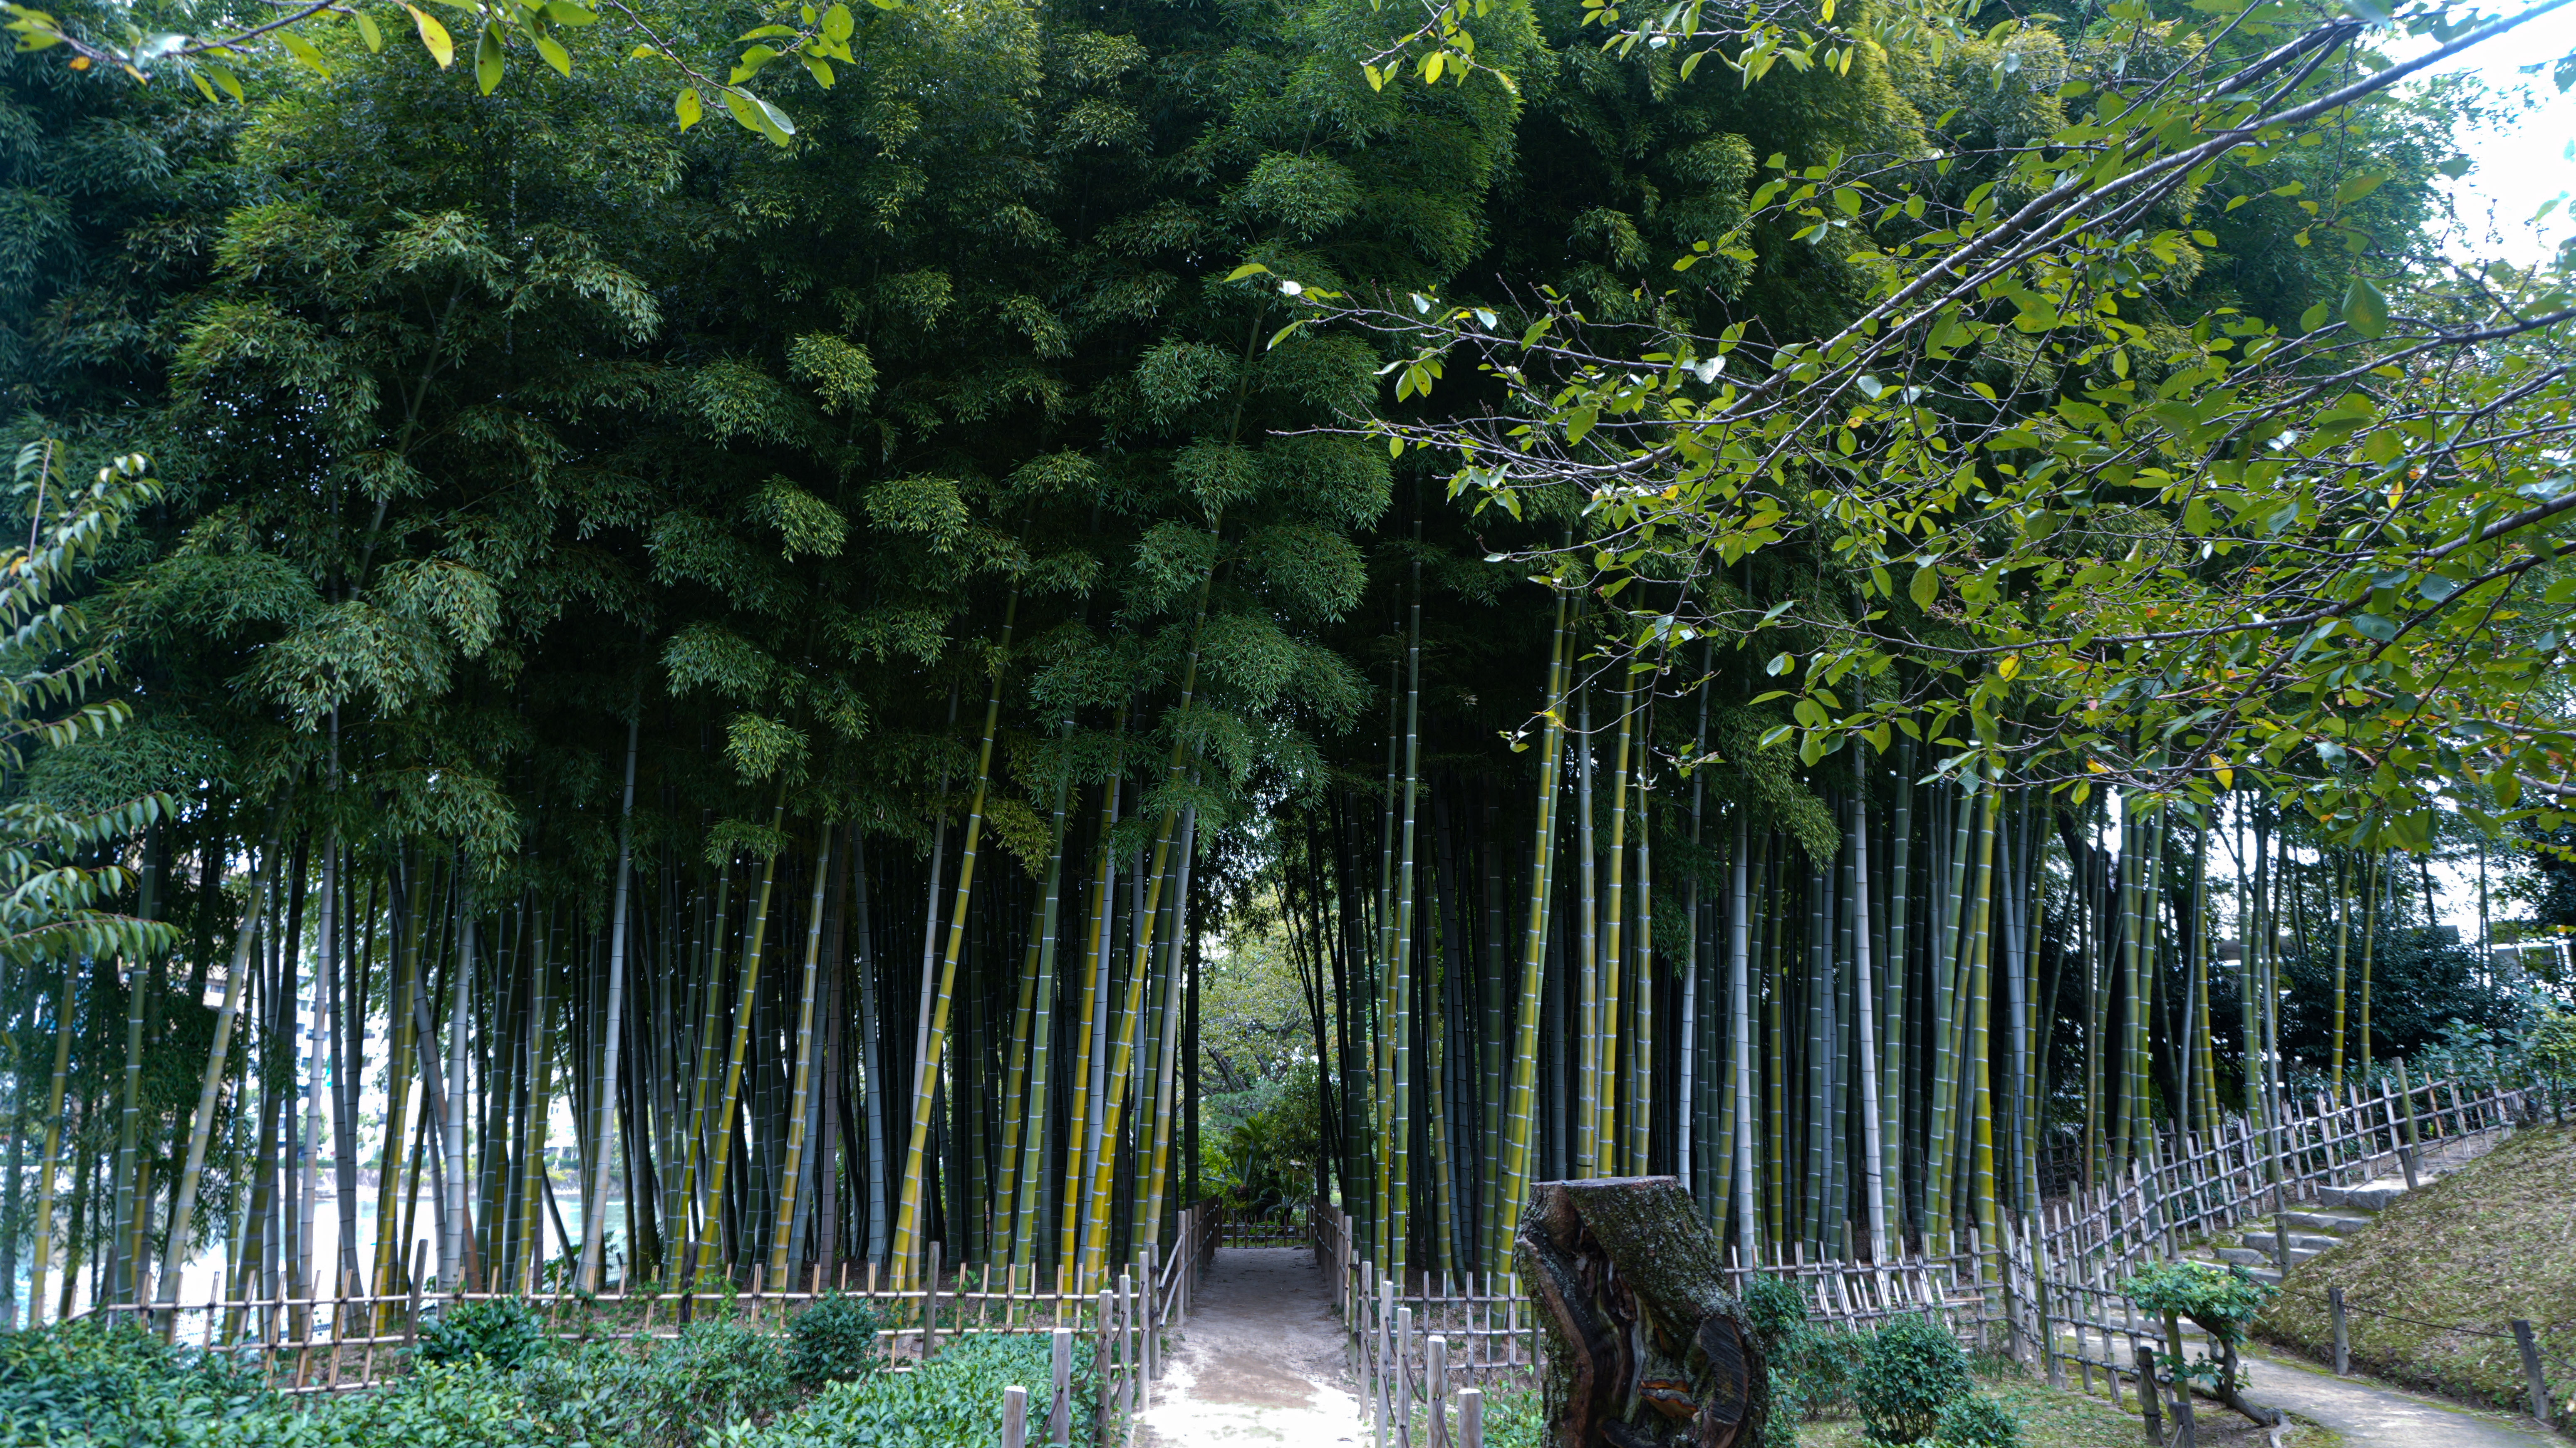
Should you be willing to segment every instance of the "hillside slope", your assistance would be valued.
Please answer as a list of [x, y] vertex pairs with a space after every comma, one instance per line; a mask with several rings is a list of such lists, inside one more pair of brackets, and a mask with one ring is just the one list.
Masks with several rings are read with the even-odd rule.
[[2351, 1361], [2355, 1369], [2471, 1402], [2511, 1409], [2527, 1408], [2526, 1378], [2509, 1323], [2518, 1317], [2533, 1323], [2552, 1391], [2563, 1413], [2576, 1390], [2576, 1127], [2556, 1126], [2518, 1132], [2479, 1160], [2392, 1203], [2369, 1228], [2291, 1272], [2256, 1327], [2257, 1336], [2324, 1362], [2332, 1357], [2328, 1288], [2340, 1285], [2347, 1299]]

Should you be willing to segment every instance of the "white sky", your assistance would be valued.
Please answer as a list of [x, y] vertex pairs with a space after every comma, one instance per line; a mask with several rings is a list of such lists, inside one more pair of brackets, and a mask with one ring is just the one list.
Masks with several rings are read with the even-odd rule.
[[[2576, 191], [2576, 159], [2570, 159], [2570, 141], [2576, 141], [2576, 93], [2560, 94], [2549, 70], [2557, 59], [2576, 50], [2576, 5], [2535, 20], [2497, 41], [2455, 59], [2442, 70], [2478, 74], [2495, 90], [2525, 89], [2538, 104], [2517, 126], [2462, 129], [2457, 139], [2475, 167], [2458, 182], [2443, 181], [2469, 234], [2456, 240], [2451, 251], [2458, 257], [2495, 257], [2526, 264], [2542, 261], [2576, 230], [2564, 204], [2536, 226], [2530, 220], [2543, 204]], [[2397, 60], [2420, 54], [2438, 43], [2426, 37], [2389, 40], [2381, 48]], [[2525, 76], [2519, 67], [2541, 62], [2540, 74]]]

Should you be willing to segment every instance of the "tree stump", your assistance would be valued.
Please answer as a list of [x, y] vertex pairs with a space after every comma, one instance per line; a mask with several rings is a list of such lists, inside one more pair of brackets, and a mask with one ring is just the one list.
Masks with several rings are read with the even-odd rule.
[[1720, 1245], [1675, 1177], [1650, 1177], [1537, 1183], [1515, 1234], [1515, 1265], [1547, 1334], [1544, 1386], [1548, 1448], [1751, 1448], [1761, 1440], [1767, 1409], [1767, 1371], [1762, 1353], [1724, 1281]]

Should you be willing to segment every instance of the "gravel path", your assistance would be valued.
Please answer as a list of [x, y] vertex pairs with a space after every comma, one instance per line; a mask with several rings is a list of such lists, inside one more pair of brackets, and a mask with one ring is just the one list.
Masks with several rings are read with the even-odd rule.
[[2337, 1431], [2352, 1448], [2536, 1448], [2542, 1444], [2565, 1448], [2567, 1440], [2499, 1415], [2479, 1413], [2453, 1404], [2353, 1378], [2337, 1378], [2326, 1370], [2287, 1358], [2246, 1355], [2244, 1363], [2249, 1381], [2246, 1396], [2251, 1402], [2283, 1408]]
[[1364, 1436], [1361, 1404], [1343, 1386], [1343, 1338], [1311, 1251], [1300, 1248], [1220, 1248], [1195, 1295], [1192, 1313], [1179, 1329], [1162, 1379], [1154, 1386], [1138, 1440], [1146, 1448], [1216, 1448], [1220, 1445], [1279, 1443], [1315, 1448], [1359, 1444]]

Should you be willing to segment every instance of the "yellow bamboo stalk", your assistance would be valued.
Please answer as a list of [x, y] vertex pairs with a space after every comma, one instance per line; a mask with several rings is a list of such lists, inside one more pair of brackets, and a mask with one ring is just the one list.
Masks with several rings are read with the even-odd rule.
[[1174, 718], [1176, 736], [1166, 772], [1166, 802], [1157, 831], [1157, 843], [1146, 878], [1147, 897], [1136, 926], [1124, 1007], [1110, 1061], [1099, 1138], [1103, 1144], [1092, 1167], [1091, 1214], [1083, 1250], [1081, 1282], [1093, 1281], [1104, 1271], [1116, 1151], [1125, 1092], [1132, 1072], [1142, 993], [1150, 977], [1150, 954], [1165, 877], [1170, 869], [1181, 811], [1169, 798], [1182, 780], [1188, 756], [1189, 722], [1212, 577], [1212, 572], [1201, 585]]
[[892, 1269], [899, 1285], [911, 1282], [919, 1246], [923, 1196], [927, 1177], [924, 1164], [958, 970], [964, 946], [981, 829], [988, 792], [1003, 681], [1000, 659], [1008, 656], [1019, 594], [1014, 588], [1006, 609], [979, 750], [976, 781], [966, 826], [946, 943], [943, 951], [926, 1043], [916, 1070], [911, 1131], [897, 1212]]
[[771, 1282], [789, 1282], [789, 1260], [810, 1111], [813, 1053], [813, 1023], [820, 968], [826, 886], [830, 876], [832, 826], [827, 823], [818, 828], [813, 888], [808, 917], [808, 942], [801, 984], [785, 1161], [777, 1213], [773, 1225], [769, 1270]]
[[[1117, 822], [1121, 781], [1115, 771], [1104, 786], [1099, 832], [1099, 855], [1095, 870], [1086, 944], [1066, 1153], [1066, 1176], [1061, 1196], [1058, 1255], [1059, 1291], [1085, 1297], [1078, 1270], [1085, 1184], [1089, 1181], [1089, 1157], [1093, 1117], [1090, 1082], [1095, 1046], [1095, 1025], [1103, 988], [1103, 968], [1109, 951], [1110, 903], [1116, 861], [1113, 832]], [[1113, 740], [1122, 740], [1127, 715], [1122, 708], [1113, 731]]]
[[[777, 857], [775, 852], [766, 857], [742, 969], [728, 1062], [717, 1112], [707, 1126], [711, 1136], [706, 1202], [702, 1218], [697, 1271], [700, 1276], [717, 1271], [722, 1250], [724, 1193], [728, 1171], [733, 1118], [738, 1105], [774, 887]], [[786, 785], [782, 779], [773, 813], [772, 831], [783, 829]]]

